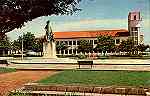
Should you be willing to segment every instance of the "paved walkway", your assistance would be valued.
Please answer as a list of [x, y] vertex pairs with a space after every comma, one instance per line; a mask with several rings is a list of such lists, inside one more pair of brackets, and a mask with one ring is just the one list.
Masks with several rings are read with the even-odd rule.
[[[15, 62], [17, 65], [17, 63], [20, 64], [25, 64], [23, 63], [29, 64], [27, 63], [34, 64], [32, 63], [37, 64], [69, 64], [67, 63], [72, 64], [77, 63], [78, 60], [65, 58], [59, 58], [55, 59], [54, 57], [54, 59], [42, 58], [44, 59], [40, 58], [31, 58], [29, 59], [20, 60], [16, 59], [18, 60], [12, 59], [7, 61], [11, 62]], [[98, 60], [93, 60], [94, 64], [150, 64], [150, 59], [96, 59]], [[85, 60], [87, 60], [86, 58]]]
[[150, 59], [97, 59], [99, 60], [94, 60], [94, 63], [97, 64], [150, 64]]
[[21, 88], [19, 87], [24, 86], [22, 85], [29, 82], [33, 82], [41, 79], [46, 77], [47, 76], [53, 75], [54, 74], [58, 72], [50, 71], [18, 71], [16, 72], [8, 73], [0, 74], [0, 96], [6, 96], [4, 95], [8, 94], [8, 92], [17, 88]]
[[[5, 65], [1, 65], [1, 67], [15, 68], [20, 69], [27, 69], [34, 70], [32, 69], [47, 70], [64, 70], [77, 69], [80, 67], [76, 64], [72, 65], [73, 64], [14, 64], [7, 66]], [[126, 70], [141, 71], [150, 71], [150, 65], [109, 65], [105, 64], [107, 65], [93, 65], [93, 68], [91, 69], [89, 68], [92, 66], [88, 65], [81, 65], [82, 70], [83, 69], [86, 68], [87, 70]]]
[[[91, 69], [94, 70], [128, 70], [145, 71], [150, 71], [150, 59], [100, 59], [96, 60], [93, 60], [94, 64], [93, 68]], [[61, 59], [63, 60], [62, 62], [64, 63], [59, 63], [62, 60], [58, 60], [58, 57], [55, 61], [55, 59], [44, 59], [45, 60], [49, 60], [47, 61], [51, 63], [51, 60], [54, 62], [54, 61], [58, 63], [52, 64], [54, 63], [51, 64], [47, 64], [46, 65], [46, 61], [44, 61], [45, 63], [42, 63], [43, 61], [39, 63], [37, 65], [36, 63], [32, 64], [32, 59], [28, 61], [28, 58], [26, 61], [26, 59], [22, 61], [21, 60], [15, 61], [18, 62], [24, 62], [22, 64], [12, 64], [8, 66], [4, 65], [0, 65], [0, 67], [7, 67], [21, 69], [47, 69], [51, 70], [49, 69], [56, 70], [54, 69], [58, 70], [73, 69], [77, 69], [79, 67], [77, 63], [75, 63], [69, 64], [70, 61], [67, 61], [71, 59]], [[33, 62], [37, 62], [36, 59], [33, 58]], [[67, 64], [66, 65], [63, 61], [66, 60]], [[72, 60], [71, 62], [77, 62], [77, 59], [76, 61]], [[86, 68], [90, 67], [91, 66], [86, 66]], [[23, 64], [25, 62], [27, 63]], [[83, 67], [82, 65], [81, 67]], [[85, 68], [85, 65], [84, 66]]]

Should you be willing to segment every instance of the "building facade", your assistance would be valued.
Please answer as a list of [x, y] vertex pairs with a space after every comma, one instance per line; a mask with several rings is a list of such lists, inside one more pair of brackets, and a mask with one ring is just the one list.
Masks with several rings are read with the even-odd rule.
[[65, 50], [57, 52], [57, 55], [63, 54], [65, 55], [69, 55], [73, 54], [77, 55], [80, 53], [77, 50], [79, 43], [80, 40], [86, 40], [90, 42], [93, 46], [93, 48], [96, 47], [97, 41], [97, 36], [101, 36], [100, 35], [104, 36], [108, 35], [106, 36], [112, 36], [114, 38], [115, 42], [116, 45], [120, 44], [121, 41], [126, 40], [128, 39], [129, 35], [129, 34], [128, 30], [123, 29], [120, 29], [116, 30], [103, 30], [87, 31], [80, 31], [64, 32], [54, 32], [54, 36], [56, 41], [56, 45], [57, 43], [58, 45], [62, 43], [66, 44], [69, 47]]
[[104, 30], [100, 30], [84, 31], [74, 31], [68, 32], [70, 31], [66, 32], [54, 32], [54, 37], [56, 41], [57, 44], [64, 43], [69, 47], [65, 50], [64, 50], [57, 52], [57, 55], [62, 55], [60, 54], [69, 55], [74, 54], [78, 55], [79, 54], [77, 50], [79, 43], [80, 40], [88, 40], [91, 44], [92, 42], [94, 48], [96, 45], [97, 40], [97, 36], [101, 36], [100, 35], [104, 36], [108, 35], [113, 37], [115, 41], [115, 44], [118, 45], [124, 40], [126, 40], [130, 38], [131, 39], [134, 41], [134, 45], [139, 45], [137, 44], [143, 43], [144, 40], [143, 39], [144, 37], [145, 36], [140, 33], [141, 24], [140, 26], [141, 20], [140, 12], [130, 12], [128, 16], [128, 30], [124, 29], [120, 29]]

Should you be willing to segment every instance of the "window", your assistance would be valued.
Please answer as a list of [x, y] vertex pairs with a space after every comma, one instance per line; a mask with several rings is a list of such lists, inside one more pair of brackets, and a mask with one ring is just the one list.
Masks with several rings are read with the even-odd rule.
[[77, 49], [77, 53], [80, 53], [79, 49], [78, 51]]
[[72, 49], [70, 49], [69, 52], [69, 54], [72, 54]]
[[134, 32], [134, 36], [138, 36], [138, 32]]
[[93, 44], [93, 40], [90, 40], [90, 44]]
[[97, 40], [94, 40], [94, 44], [97, 44]]
[[65, 54], [68, 54], [68, 50], [65, 50]]
[[76, 49], [73, 49], [73, 53], [76, 54]]
[[138, 37], [135, 37], [135, 40], [138, 41]]
[[120, 43], [120, 39], [116, 39], [116, 44], [119, 44]]
[[61, 50], [61, 54], [64, 54], [64, 52], [65, 51]]
[[136, 20], [136, 15], [134, 15], [134, 20]]
[[73, 45], [76, 45], [76, 41], [73, 41]]
[[80, 41], [77, 41], [77, 45], [81, 44], [80, 43]]
[[64, 43], [68, 45], [68, 41], [64, 41]]
[[72, 41], [69, 41], [69, 45], [72, 45]]

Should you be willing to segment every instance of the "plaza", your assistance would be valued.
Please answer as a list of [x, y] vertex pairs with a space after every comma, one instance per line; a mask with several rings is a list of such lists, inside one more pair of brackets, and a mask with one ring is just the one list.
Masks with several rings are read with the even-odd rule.
[[149, 0], [118, 0], [117, 2], [114, 0], [44, 0], [0, 0], [0, 96], [150, 96], [150, 57], [149, 20]]

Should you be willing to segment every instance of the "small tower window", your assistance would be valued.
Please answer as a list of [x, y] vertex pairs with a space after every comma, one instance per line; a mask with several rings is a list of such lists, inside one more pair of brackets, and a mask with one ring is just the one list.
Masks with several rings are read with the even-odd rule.
[[136, 20], [136, 15], [134, 15], [134, 20]]

